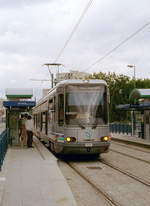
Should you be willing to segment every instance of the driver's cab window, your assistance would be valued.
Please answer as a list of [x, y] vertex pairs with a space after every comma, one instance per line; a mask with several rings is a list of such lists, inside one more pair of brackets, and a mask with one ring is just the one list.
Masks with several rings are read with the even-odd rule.
[[58, 97], [58, 121], [60, 126], [62, 126], [64, 122], [64, 94], [59, 94]]

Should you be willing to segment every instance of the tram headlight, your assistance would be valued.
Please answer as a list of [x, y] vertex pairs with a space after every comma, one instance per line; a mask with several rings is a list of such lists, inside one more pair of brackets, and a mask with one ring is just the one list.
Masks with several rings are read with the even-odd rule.
[[106, 135], [104, 138], [104, 141], [108, 141], [108, 137]]
[[101, 137], [101, 141], [105, 142], [109, 140], [109, 137], [105, 136], [103, 137]]
[[71, 138], [70, 137], [66, 137], [66, 141], [69, 142], [71, 141]]

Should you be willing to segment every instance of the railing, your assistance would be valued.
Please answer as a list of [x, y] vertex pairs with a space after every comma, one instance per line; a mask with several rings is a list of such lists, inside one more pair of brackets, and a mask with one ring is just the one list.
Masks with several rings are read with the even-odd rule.
[[125, 124], [110, 124], [110, 131], [113, 133], [118, 133], [121, 134], [119, 133], [130, 135], [132, 134], [132, 130], [131, 125]]
[[8, 147], [8, 138], [7, 140], [8, 131], [6, 128], [2, 133], [1, 135], [0, 133], [0, 171], [1, 171], [4, 158], [5, 158], [5, 154], [6, 154]]

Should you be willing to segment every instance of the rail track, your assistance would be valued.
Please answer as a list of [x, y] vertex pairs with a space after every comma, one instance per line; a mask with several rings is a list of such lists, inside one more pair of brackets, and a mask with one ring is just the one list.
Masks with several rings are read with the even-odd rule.
[[[70, 167], [82, 178], [89, 184], [92, 186], [95, 191], [104, 197], [104, 198], [110, 206], [121, 206], [122, 204], [116, 201], [114, 197], [113, 198], [110, 194], [109, 195], [105, 189], [103, 189], [99, 184], [97, 187], [96, 183], [88, 178], [89, 177], [85, 175], [80, 168], [78, 168], [74, 162], [72, 162], [66, 161], [65, 163]], [[132, 174], [131, 173], [117, 167], [107, 162], [103, 159], [99, 159], [95, 162], [99, 162], [111, 168], [118, 172], [131, 178], [135, 181], [142, 184], [143, 185], [149, 188], [150, 188], [150, 182], [147, 181], [143, 179]], [[90, 169], [90, 166], [89, 167]]]
[[[78, 163], [76, 163], [73, 161], [68, 160], [66, 161], [65, 159], [65, 162], [72, 170], [91, 186], [98, 196], [99, 194], [107, 203], [108, 205], [113, 206], [120, 206], [122, 205], [120, 201], [117, 197], [116, 199], [115, 196], [111, 193], [107, 191], [105, 187], [103, 188], [104, 187], [100, 184], [96, 184], [98, 183], [92, 180], [94, 179], [88, 177], [88, 175], [82, 171], [82, 167], [83, 165], [81, 163], [81, 168]], [[98, 162], [104, 165], [104, 167], [106, 166], [109, 168], [113, 169], [113, 170], [118, 172], [128, 177], [140, 184], [144, 186], [144, 187], [150, 188], [150, 182], [146, 180], [139, 176], [134, 175], [134, 174], [127, 171], [121, 168], [120, 168], [114, 164], [112, 164], [108, 162], [103, 158], [99, 159], [98, 158], [95, 162], [97, 165], [97, 161]], [[131, 155], [125, 154], [127, 153], [115, 151], [114, 149], [111, 149], [112, 151], [131, 158], [135, 159], [139, 161], [142, 161], [148, 164], [150, 164], [150, 162], [139, 158], [137, 158]], [[89, 166], [86, 165], [86, 166], [89, 170], [91, 166], [92, 167], [93, 170], [94, 168], [93, 165], [89, 164]], [[58, 162], [63, 160], [59, 159], [58, 158]], [[142, 150], [142, 152], [146, 152], [144, 151]], [[146, 188], [144, 189], [147, 190]], [[148, 151], [147, 153], [149, 153]], [[149, 192], [149, 189], [148, 190]]]
[[145, 160], [141, 158], [136, 157], [132, 155], [130, 155], [126, 153], [122, 152], [112, 149], [110, 149], [110, 151], [123, 155], [128, 157], [134, 159], [144, 162], [148, 164], [150, 164], [150, 161]]
[[102, 160], [97, 160], [100, 162], [112, 168], [117, 171], [118, 171], [127, 176], [143, 184], [144, 185], [148, 186], [149, 188], [150, 186], [150, 182], [147, 181], [135, 175], [133, 175], [133, 174], [122, 169], [113, 165], [112, 164], [105, 161], [106, 160], [100, 159]]
[[104, 198], [110, 206], [121, 206], [120, 203], [119, 203], [105, 191], [104, 190], [104, 189], [99, 187], [91, 181], [76, 168], [72, 163], [68, 162], [66, 162], [68, 166], [72, 168], [77, 174], [92, 186], [95, 191], [104, 197]]
[[112, 143], [116, 145], [118, 145], [122, 147], [124, 147], [138, 151], [140, 151], [146, 153], [150, 153], [150, 151], [147, 150], [149, 149], [144, 148], [146, 149], [139, 148], [139, 146], [135, 146], [124, 143], [125, 144], [121, 143], [120, 143], [113, 141]]

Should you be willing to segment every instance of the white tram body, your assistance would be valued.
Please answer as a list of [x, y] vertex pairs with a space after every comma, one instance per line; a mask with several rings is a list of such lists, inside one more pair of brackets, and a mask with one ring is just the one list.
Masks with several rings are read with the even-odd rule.
[[109, 96], [109, 92], [108, 87], [106, 82], [102, 80], [65, 80], [58, 83], [55, 87], [51, 89], [47, 96], [41, 99], [33, 109], [34, 124], [35, 130], [35, 134], [49, 145], [52, 151], [58, 154], [92, 154], [97, 155], [101, 153], [108, 152], [110, 143], [109, 130], [109, 117], [108, 112]]

